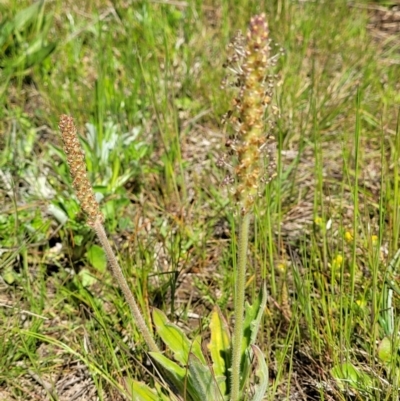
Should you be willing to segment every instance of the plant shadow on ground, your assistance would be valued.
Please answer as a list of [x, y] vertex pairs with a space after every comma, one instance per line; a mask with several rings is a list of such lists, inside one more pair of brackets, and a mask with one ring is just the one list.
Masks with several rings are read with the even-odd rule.
[[236, 229], [225, 189], [221, 189], [222, 176], [214, 164], [225, 148], [220, 119], [229, 107], [229, 98], [220, 90], [226, 46], [237, 28], [245, 29], [251, 15], [265, 10], [273, 38], [286, 51], [277, 64], [275, 104], [281, 112], [274, 131], [279, 143], [278, 175], [258, 204], [249, 256], [248, 297], [254, 297], [263, 277], [267, 280], [269, 295], [263, 330], [258, 343], [267, 356], [270, 370], [269, 400], [397, 400], [399, 389], [398, 349], [399, 301], [397, 252], [399, 245], [399, 160], [398, 103], [399, 50], [396, 8], [364, 2], [350, 6], [343, 1], [319, 2], [262, 1], [251, 7], [238, 0], [216, 6], [213, 2], [112, 2], [96, 0], [82, 7], [72, 0], [30, 7], [30, 1], [0, 5], [0, 76], [0, 133], [0, 323], [0, 398], [8, 400], [52, 399], [121, 400], [126, 378], [133, 377], [152, 384], [157, 380], [121, 295], [107, 272], [105, 257], [86, 224], [74, 195], [56, 127], [60, 113], [74, 114], [81, 133], [89, 173], [106, 217], [106, 223], [127, 278], [149, 320], [152, 306], [161, 309], [194, 338], [199, 332], [207, 343], [208, 318], [214, 305], [218, 305], [228, 320], [231, 314]]

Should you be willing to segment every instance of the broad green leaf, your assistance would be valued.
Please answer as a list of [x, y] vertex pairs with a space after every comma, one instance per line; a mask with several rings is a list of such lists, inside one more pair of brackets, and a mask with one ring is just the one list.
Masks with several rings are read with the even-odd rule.
[[86, 254], [88, 260], [93, 267], [97, 270], [101, 272], [105, 272], [107, 265], [107, 259], [105, 253], [105, 252], [101, 246], [97, 245], [92, 245], [89, 249]]
[[137, 381], [130, 378], [124, 378], [125, 383], [125, 387], [127, 391], [130, 396], [132, 401], [159, 401], [160, 399], [156, 391], [152, 389], [142, 382]]
[[54, 51], [57, 45], [56, 41], [45, 45], [42, 44], [40, 48], [32, 53], [28, 54], [26, 58], [25, 65], [26, 68], [28, 68], [41, 63], [44, 60]]
[[78, 274], [79, 277], [82, 285], [85, 288], [89, 287], [96, 283], [97, 281], [97, 279], [86, 269], [82, 269]]
[[15, 30], [19, 30], [32, 21], [37, 18], [42, 6], [43, 6], [43, 1], [39, 1], [34, 3], [30, 6], [18, 12], [15, 16], [13, 21]]
[[153, 321], [158, 334], [167, 346], [167, 348], [173, 352], [175, 358], [181, 365], [186, 366], [189, 359], [189, 353], [192, 352], [199, 358], [204, 365], [206, 365], [205, 358], [201, 351], [201, 346], [196, 342], [192, 344], [183, 331], [177, 326], [171, 323], [167, 318], [164, 313], [157, 309], [153, 309]]
[[373, 383], [371, 377], [367, 374], [363, 372], [358, 369], [352, 364], [348, 362], [336, 366], [331, 369], [331, 374], [336, 380], [338, 385], [343, 392], [347, 386], [356, 390], [367, 390], [371, 388]]
[[[201, 362], [192, 354], [190, 354], [189, 361], [189, 381], [190, 385], [188, 388], [191, 394], [193, 398], [202, 401], [211, 400], [215, 401], [219, 400], [223, 400], [221, 393], [210, 368]], [[193, 394], [191, 392], [194, 391]]]
[[81, 246], [84, 240], [84, 236], [80, 235], [75, 235], [74, 238], [74, 242], [76, 246]]
[[221, 394], [225, 395], [227, 392], [227, 385], [226, 380], [229, 367], [230, 369], [231, 359], [231, 343], [229, 330], [227, 322], [223, 317], [220, 310], [216, 305], [211, 315], [210, 327], [211, 337], [208, 347], [213, 363], [213, 368], [216, 379], [219, 383]]
[[[43, 7], [44, 1], [41, 0], [20, 11], [11, 19], [0, 25], [0, 52], [1, 66], [3, 70], [4, 80], [4, 84], [0, 86], [0, 93], [6, 90], [8, 82], [15, 76], [22, 76], [27, 73], [26, 69], [31, 68], [34, 64], [39, 64], [51, 54], [56, 47], [57, 43], [46, 43], [50, 28], [54, 26], [52, 13], [45, 12]], [[5, 53], [9, 57], [2, 57]]]
[[350, 363], [342, 363], [344, 364], [337, 365], [332, 368], [331, 371], [332, 376], [336, 379], [338, 386], [343, 390], [345, 389], [344, 382], [349, 383], [349, 384], [357, 382], [358, 378], [358, 370]]
[[380, 343], [378, 349], [378, 356], [381, 361], [386, 362], [386, 363], [391, 361], [392, 357], [392, 346], [391, 341], [388, 337], [384, 337]]
[[[198, 392], [194, 385], [194, 380], [188, 377], [188, 370], [179, 366], [178, 364], [171, 360], [166, 357], [160, 353], [151, 352], [149, 353], [153, 359], [158, 365], [161, 371], [162, 376], [167, 382], [173, 391], [175, 393], [180, 395], [184, 399], [188, 401], [205, 401]], [[195, 358], [192, 354], [191, 358]]]
[[134, 380], [128, 377], [124, 377], [124, 386], [127, 392], [131, 396], [130, 400], [135, 401], [178, 401], [178, 398], [173, 394], [170, 391], [168, 395], [162, 393], [160, 386], [157, 382], [154, 384], [155, 388], [151, 388], [147, 385], [145, 383]]
[[[166, 388], [165, 383], [161, 383], [155, 382], [155, 390], [157, 390], [159, 396], [159, 400], [162, 401], [181, 401], [181, 398], [177, 396], [177, 394], [176, 393], [172, 393], [172, 389], [168, 388], [166, 390], [165, 386]], [[169, 394], [165, 394], [164, 391], [167, 390]]]
[[14, 271], [11, 269], [7, 269], [1, 276], [6, 283], [10, 285], [14, 283], [16, 279]]
[[1, 26], [0, 37], [0, 48], [7, 41], [11, 34], [16, 33], [21, 30], [29, 23], [37, 18], [43, 4], [43, 1], [39, 1], [34, 3], [30, 6], [20, 11], [15, 15], [13, 19], [7, 22]]
[[42, 40], [36, 40], [35, 42], [31, 43], [29, 47], [14, 60], [12, 62], [11, 67], [16, 68], [22, 66], [25, 68], [29, 68], [34, 65], [39, 64], [46, 58], [56, 49], [57, 43], [51, 43], [44, 45]]
[[[0, 26], [0, 47], [2, 47], [4, 43], [5, 43], [11, 34], [15, 29], [15, 21], [8, 21]], [[1, 52], [0, 54], [1, 56]]]
[[199, 335], [194, 338], [194, 339], [191, 343], [191, 347], [190, 352], [198, 358], [203, 364], [203, 365], [207, 365], [207, 363], [203, 353], [201, 336]]
[[181, 395], [185, 395], [186, 373], [187, 371], [176, 363], [163, 355], [163, 354], [156, 352], [150, 352], [149, 354], [161, 369], [161, 373], [164, 379], [166, 380], [173, 390]]
[[262, 401], [267, 391], [269, 382], [268, 367], [263, 352], [256, 346], [252, 344], [252, 349], [257, 360], [257, 368], [255, 374], [259, 378], [259, 382], [256, 386], [254, 395], [251, 401]]

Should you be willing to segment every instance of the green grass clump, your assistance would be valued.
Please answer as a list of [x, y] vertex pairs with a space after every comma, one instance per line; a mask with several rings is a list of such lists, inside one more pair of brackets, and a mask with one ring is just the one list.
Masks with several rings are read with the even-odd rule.
[[250, 5], [242, 1], [132, 2], [87, 2], [10, 2], [0, 5], [0, 357], [0, 399], [21, 400], [71, 397], [85, 386], [80, 398], [121, 399], [136, 379], [161, 392], [167, 384], [159, 382], [154, 366], [150, 366], [142, 337], [130, 323], [129, 309], [106, 269], [105, 255], [89, 227], [74, 195], [57, 127], [59, 114], [73, 114], [81, 136], [88, 172], [119, 262], [147, 323], [151, 321], [151, 309], [160, 309], [194, 343], [199, 333], [205, 342], [217, 307], [232, 328], [234, 269], [236, 265], [236, 218], [220, 185], [223, 178], [216, 165], [219, 155], [225, 151], [221, 117], [231, 106], [229, 96], [220, 89], [227, 45], [239, 27], [244, 32], [252, 15], [266, 13], [272, 39], [285, 51], [277, 62], [273, 105], [280, 111], [273, 130], [278, 143], [277, 175], [256, 203], [247, 252], [246, 298], [254, 304], [263, 279], [268, 287], [268, 299], [257, 342], [266, 357], [269, 370], [267, 399], [398, 400], [398, 370], [399, 289], [397, 285], [400, 216], [399, 173], [400, 137], [398, 127], [398, 44], [388, 31], [370, 22], [389, 9], [366, 1], [350, 5], [344, 1], [318, 2], [260, 1]]

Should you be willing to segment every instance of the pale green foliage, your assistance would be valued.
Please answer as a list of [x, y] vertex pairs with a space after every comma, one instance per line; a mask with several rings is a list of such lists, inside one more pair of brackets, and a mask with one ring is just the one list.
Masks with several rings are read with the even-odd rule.
[[[166, 346], [167, 354], [172, 353], [172, 358], [162, 354], [153, 352], [150, 353], [160, 371], [161, 375], [167, 383], [171, 383], [180, 396], [188, 400], [194, 401], [217, 400], [223, 401], [230, 399], [230, 376], [229, 369], [231, 365], [231, 339], [229, 327], [220, 310], [216, 307], [211, 314], [209, 327], [211, 336], [208, 344], [212, 365], [208, 364], [201, 345], [201, 340], [199, 336], [190, 342], [183, 330], [168, 320], [164, 313], [157, 309], [153, 310], [153, 321], [156, 331]], [[255, 353], [257, 364], [256, 376], [260, 378], [259, 383], [253, 390], [253, 399], [246, 395], [244, 399], [261, 400], [267, 390], [268, 384], [268, 369], [265, 358], [260, 349], [254, 346], [255, 342], [266, 303], [266, 291], [265, 286], [254, 304], [246, 306], [246, 310], [241, 357], [242, 382], [240, 384], [242, 391], [247, 390], [250, 385], [254, 385], [253, 378], [249, 375], [253, 353]]]

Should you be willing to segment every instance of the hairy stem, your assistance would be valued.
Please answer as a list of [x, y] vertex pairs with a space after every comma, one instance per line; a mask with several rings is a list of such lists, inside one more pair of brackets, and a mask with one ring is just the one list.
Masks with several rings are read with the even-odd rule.
[[248, 243], [250, 216], [249, 212], [242, 217], [239, 229], [238, 258], [236, 280], [235, 303], [235, 309], [234, 314], [235, 320], [232, 355], [232, 366], [231, 377], [232, 381], [231, 386], [231, 401], [240, 401], [240, 392], [241, 368], [240, 370], [242, 352], [243, 332], [244, 310], [245, 292], [246, 266]]
[[111, 269], [113, 275], [117, 281], [130, 308], [135, 321], [141, 334], [142, 334], [147, 345], [152, 352], [160, 352], [160, 351], [150, 331], [147, 326], [124, 276], [106, 235], [103, 225], [100, 221], [94, 221], [93, 228], [96, 233], [101, 244], [107, 256]]

